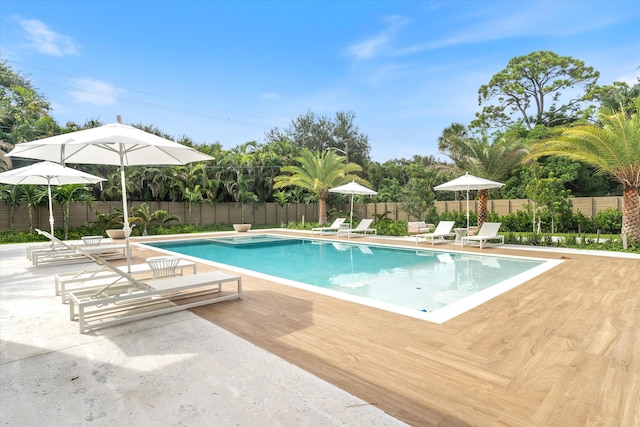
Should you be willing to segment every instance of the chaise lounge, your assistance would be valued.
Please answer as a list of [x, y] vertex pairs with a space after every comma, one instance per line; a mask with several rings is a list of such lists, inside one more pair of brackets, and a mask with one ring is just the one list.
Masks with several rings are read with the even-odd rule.
[[455, 221], [440, 221], [435, 229], [432, 233], [424, 233], [416, 235], [416, 244], [419, 244], [420, 239], [431, 240], [431, 244], [433, 245], [436, 238], [441, 241], [445, 241], [445, 237], [455, 237], [455, 235], [452, 231]]
[[339, 229], [337, 233], [339, 237], [342, 234], [346, 234], [348, 239], [353, 234], [357, 234], [361, 233], [365, 235], [370, 232], [377, 236], [377, 229], [369, 227], [373, 223], [373, 219], [362, 219], [356, 228], [350, 229]]
[[[114, 265], [97, 256], [69, 243], [63, 242], [43, 231], [37, 231], [70, 250], [78, 251], [106, 269], [118, 274], [120, 278], [101, 287], [69, 292], [70, 320], [78, 320], [80, 333], [85, 333], [92, 330], [210, 304], [242, 298], [242, 280], [241, 276], [219, 271], [157, 279], [141, 282], [130, 274], [119, 269]], [[237, 282], [237, 291], [222, 293], [222, 283]], [[199, 298], [177, 303], [177, 300]]]
[[483, 242], [486, 242], [490, 240], [500, 240], [500, 244], [504, 244], [504, 236], [497, 234], [501, 225], [501, 223], [484, 222], [482, 225], [477, 235], [469, 236], [463, 236], [460, 241], [461, 246], [464, 246], [465, 243], [474, 242], [480, 242], [480, 249], [484, 248], [483, 247]]
[[319, 232], [321, 236], [322, 235], [326, 232], [336, 232], [341, 228], [342, 228], [344, 223], [346, 220], [346, 218], [336, 218], [335, 220], [330, 226], [326, 227], [318, 227], [312, 228], [312, 234], [315, 234], [315, 232]]
[[[106, 283], [119, 281], [123, 278], [121, 273], [127, 272], [127, 268], [116, 266], [119, 272], [115, 272], [111, 269], [107, 267], [94, 264], [80, 271], [59, 273], [54, 276], [55, 282], [55, 295], [61, 297], [61, 302], [64, 304], [68, 302], [68, 293], [72, 291], [82, 291], [104, 287]], [[129, 273], [137, 277], [150, 278], [158, 278], [151, 263], [131, 264]], [[197, 266], [195, 262], [182, 259], [179, 259], [173, 268], [173, 272], [169, 276], [184, 276], [184, 269], [191, 268], [192, 274], [196, 274], [197, 270]]]
[[[36, 229], [38, 233], [50, 239], [51, 243], [44, 246], [35, 246], [27, 248], [27, 258], [31, 260], [34, 266], [42, 266], [68, 264], [92, 261], [76, 250], [71, 249], [60, 240], [56, 238], [49, 233]], [[104, 259], [112, 260], [126, 258], [126, 244], [113, 244], [110, 239], [108, 243], [102, 243], [102, 236], [86, 236], [82, 238], [83, 244], [73, 246], [82, 248], [85, 252], [100, 256]]]

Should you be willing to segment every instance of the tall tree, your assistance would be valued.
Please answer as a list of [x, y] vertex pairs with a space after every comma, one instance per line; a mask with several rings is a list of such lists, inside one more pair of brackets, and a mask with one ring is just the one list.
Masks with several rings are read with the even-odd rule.
[[329, 193], [329, 189], [348, 182], [354, 180], [364, 185], [369, 185], [365, 180], [353, 174], [362, 170], [361, 166], [354, 163], [346, 163], [346, 157], [339, 155], [333, 150], [318, 151], [314, 153], [307, 149], [302, 149], [300, 156], [295, 159], [300, 164], [283, 167], [281, 171], [292, 175], [282, 175], [275, 177], [275, 189], [291, 186], [300, 187], [308, 190], [317, 195], [319, 206], [319, 221], [323, 226], [326, 222], [327, 214], [326, 199]]
[[483, 129], [492, 128], [504, 129], [519, 119], [529, 130], [539, 123], [552, 127], [575, 121], [584, 115], [585, 102], [591, 99], [599, 74], [591, 67], [586, 66], [584, 62], [567, 56], [561, 56], [549, 51], [538, 51], [511, 59], [506, 68], [493, 76], [488, 84], [480, 86], [478, 102], [480, 106], [484, 102], [495, 102], [494, 104], [485, 106], [472, 123], [471, 127]]
[[297, 147], [309, 149], [312, 153], [333, 148], [345, 155], [348, 163], [353, 162], [364, 166], [369, 160], [370, 147], [367, 135], [362, 133], [354, 123], [356, 116], [354, 112], [337, 112], [335, 118], [324, 116], [318, 116], [310, 111], [294, 119], [285, 131], [281, 131], [277, 128], [273, 128], [265, 134], [266, 142], [271, 143], [276, 141], [289, 140]]
[[[623, 110], [616, 112], [611, 112], [604, 110], [598, 114], [600, 125], [586, 124], [575, 125], [564, 130], [556, 136], [535, 144], [530, 158], [553, 155], [565, 156], [571, 159], [583, 162], [594, 167], [597, 173], [609, 174], [614, 176], [623, 186], [623, 209], [622, 234], [627, 235], [636, 242], [640, 242], [640, 199], [639, 195], [640, 181], [640, 113], [629, 115]], [[640, 96], [634, 99], [636, 111], [640, 111]]]
[[20, 73], [13, 70], [4, 59], [0, 58], [0, 170], [10, 169], [12, 165], [10, 158], [3, 155], [8, 152], [18, 143], [36, 139], [42, 136], [51, 136], [58, 132], [58, 126], [48, 114], [51, 109], [50, 103], [40, 94], [36, 90], [28, 79]]

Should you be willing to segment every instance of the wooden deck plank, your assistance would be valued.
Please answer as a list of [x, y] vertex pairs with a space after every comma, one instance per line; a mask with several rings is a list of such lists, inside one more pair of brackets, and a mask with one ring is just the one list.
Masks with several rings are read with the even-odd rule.
[[[640, 306], [640, 261], [636, 259], [607, 258], [578, 254], [543, 253], [494, 247], [482, 250], [465, 247], [465, 252], [541, 257], [565, 260], [562, 264], [490, 301], [440, 325], [372, 308], [249, 276], [243, 276], [244, 300], [191, 310], [204, 318], [361, 398], [411, 425], [547, 426], [618, 425], [640, 425]], [[356, 241], [370, 243], [384, 240], [368, 237]], [[214, 268], [208, 264], [198, 264], [198, 272]], [[460, 250], [458, 246], [443, 244], [437, 248]]]

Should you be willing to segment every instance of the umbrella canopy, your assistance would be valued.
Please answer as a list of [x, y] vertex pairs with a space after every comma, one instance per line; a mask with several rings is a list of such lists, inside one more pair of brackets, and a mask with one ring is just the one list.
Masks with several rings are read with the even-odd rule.
[[97, 183], [106, 179], [48, 161], [45, 161], [28, 166], [0, 173], [0, 183], [19, 185], [22, 184], [47, 185], [48, 192], [49, 214], [49, 219], [51, 230], [51, 235], [54, 235], [54, 221], [52, 208], [51, 185], [64, 185], [68, 184]]
[[434, 190], [440, 191], [444, 190], [455, 191], [466, 191], [467, 207], [467, 228], [469, 228], [469, 190], [478, 190], [496, 188], [502, 187], [505, 184], [470, 175], [468, 172], [464, 175], [452, 180], [434, 187]]
[[330, 189], [329, 188], [329, 192], [345, 194], [351, 195], [350, 208], [350, 228], [353, 228], [353, 195], [377, 195], [377, 192], [366, 187], [353, 181], [352, 182]]
[[127, 263], [130, 272], [129, 238], [131, 230], [128, 220], [125, 173], [124, 166], [141, 165], [180, 165], [198, 161], [212, 160], [214, 158], [192, 148], [121, 123], [113, 123], [98, 127], [19, 144], [7, 155], [11, 156], [56, 161], [62, 163], [120, 165], [124, 221], [124, 231], [127, 247]]

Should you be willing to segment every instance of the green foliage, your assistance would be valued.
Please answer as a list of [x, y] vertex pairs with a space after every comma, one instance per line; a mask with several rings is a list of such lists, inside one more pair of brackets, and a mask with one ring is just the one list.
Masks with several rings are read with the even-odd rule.
[[287, 130], [281, 131], [276, 127], [266, 133], [266, 140], [270, 143], [281, 141], [291, 141], [296, 147], [307, 149], [312, 152], [323, 151], [331, 149], [337, 149], [345, 155], [347, 163], [351, 162], [364, 166], [369, 162], [369, 155], [370, 147], [367, 135], [360, 132], [354, 121], [356, 116], [354, 112], [337, 112], [334, 119], [324, 116], [317, 116], [310, 111], [292, 120]]
[[326, 201], [330, 189], [339, 185], [354, 181], [366, 186], [370, 184], [355, 174], [363, 169], [355, 163], [346, 163], [346, 158], [336, 154], [334, 150], [327, 150], [314, 153], [304, 148], [295, 160], [299, 165], [284, 166], [281, 170], [291, 175], [279, 175], [274, 178], [274, 188], [277, 189], [291, 186], [305, 189], [317, 195], [319, 204], [319, 219], [321, 224], [326, 224]]
[[171, 221], [180, 221], [180, 218], [176, 215], [169, 215], [165, 210], [157, 210], [151, 213], [149, 206], [145, 203], [131, 209], [135, 216], [130, 218], [130, 222], [138, 225], [142, 227], [142, 235], [144, 236], [148, 235], [149, 226], [153, 224], [158, 224], [161, 228]]
[[518, 211], [507, 214], [501, 217], [499, 222], [502, 222], [502, 227], [506, 230], [514, 232], [523, 232], [531, 230], [532, 218], [532, 214], [524, 211]]
[[52, 196], [53, 200], [62, 205], [63, 211], [63, 224], [65, 232], [64, 235], [65, 240], [69, 238], [69, 222], [70, 208], [71, 204], [82, 202], [87, 203], [90, 208], [92, 208], [95, 200], [89, 187], [83, 184], [69, 184], [65, 185], [55, 186], [52, 190]]
[[606, 210], [599, 212], [592, 220], [593, 228], [588, 231], [593, 233], [598, 230], [602, 233], [612, 234], [616, 234], [620, 233], [622, 226], [622, 214], [619, 209], [607, 208]]
[[96, 212], [96, 221], [93, 222], [93, 225], [99, 229], [101, 233], [96, 233], [104, 236], [107, 229], [122, 228], [123, 226], [123, 213], [122, 209], [114, 209], [113, 211], [108, 213], [104, 213]]
[[552, 176], [548, 178], [535, 178], [526, 185], [526, 192], [528, 197], [533, 203], [533, 226], [535, 231], [536, 224], [536, 220], [540, 221], [538, 214], [545, 212], [549, 214], [551, 218], [551, 233], [555, 232], [555, 222], [558, 215], [565, 214], [565, 217], [571, 210], [571, 203], [568, 198], [570, 194], [564, 187], [563, 182], [559, 179]]
[[2, 231], [0, 234], [0, 243], [6, 244], [13, 243], [27, 243], [32, 242], [47, 241], [47, 239], [40, 235], [34, 232], [22, 231], [23, 232], [6, 231]]
[[391, 236], [407, 236], [407, 221], [394, 221], [387, 219], [382, 219], [384, 220], [374, 222], [371, 227], [377, 229], [378, 235]]
[[[592, 166], [597, 173], [613, 175], [624, 187], [622, 232], [629, 235], [630, 239], [640, 242], [640, 222], [638, 216], [640, 177], [638, 170], [640, 166], [640, 113], [628, 116], [624, 110], [612, 114], [603, 109], [598, 116], [600, 124], [578, 124], [558, 132], [556, 136], [537, 143], [530, 156], [531, 159], [552, 155], [563, 156], [575, 161], [579, 161]], [[640, 95], [634, 101], [640, 111]]]
[[402, 208], [410, 215], [421, 220], [428, 211], [428, 210], [434, 206], [435, 197], [433, 189], [433, 182], [427, 179], [421, 178], [411, 178], [406, 186], [405, 186], [400, 198]]

